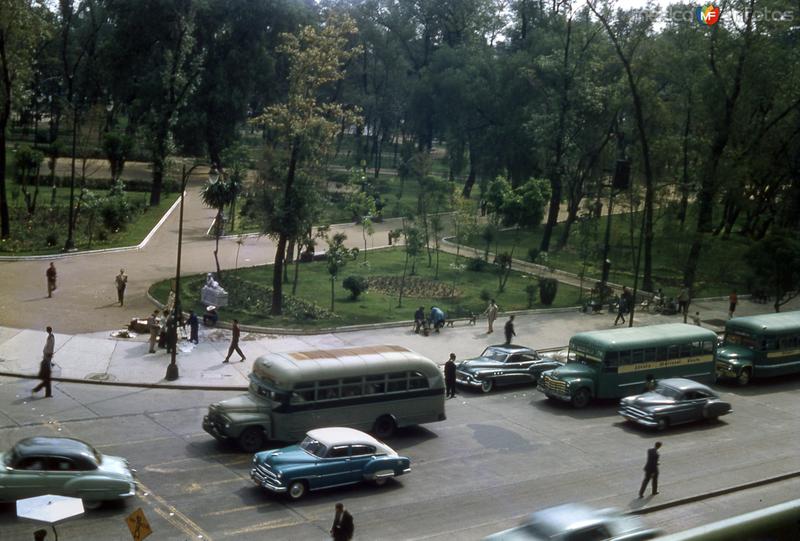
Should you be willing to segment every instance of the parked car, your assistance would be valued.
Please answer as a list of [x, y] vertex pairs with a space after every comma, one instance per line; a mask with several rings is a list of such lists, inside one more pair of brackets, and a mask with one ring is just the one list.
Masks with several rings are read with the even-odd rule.
[[480, 389], [486, 393], [490, 392], [495, 386], [526, 383], [536, 384], [542, 372], [562, 366], [563, 363], [554, 358], [547, 356], [541, 356], [533, 349], [524, 346], [514, 345], [493, 345], [487, 347], [479, 357], [463, 361], [457, 365], [456, 380], [458, 384]]
[[732, 411], [730, 403], [723, 401], [706, 385], [684, 378], [670, 378], [658, 381], [654, 390], [643, 394], [623, 398], [620, 403], [619, 413], [627, 420], [644, 426], [663, 430], [672, 425], [707, 419], [713, 420]]
[[50, 494], [82, 498], [89, 508], [103, 501], [128, 498], [135, 495], [135, 482], [132, 471], [124, 458], [102, 454], [85, 442], [76, 439], [57, 437], [31, 437], [19, 441], [8, 451], [0, 455], [0, 501], [9, 501]]
[[486, 537], [484, 541], [635, 541], [653, 539], [662, 533], [658, 530], [650, 529], [639, 517], [624, 515], [612, 508], [599, 510], [580, 504], [565, 504], [559, 506], [532, 513], [522, 525]]
[[410, 472], [410, 459], [399, 455], [390, 447], [361, 431], [342, 427], [331, 427], [308, 431], [306, 438], [299, 444], [279, 449], [260, 452], [254, 455], [250, 478], [259, 486], [277, 493], [286, 493], [292, 499], [300, 499], [309, 491], [369, 481], [381, 486], [391, 478]]

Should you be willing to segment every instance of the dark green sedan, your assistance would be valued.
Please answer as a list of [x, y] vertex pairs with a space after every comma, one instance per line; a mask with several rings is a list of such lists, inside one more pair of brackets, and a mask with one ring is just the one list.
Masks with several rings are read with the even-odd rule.
[[135, 495], [135, 482], [132, 471], [124, 458], [102, 454], [86, 443], [76, 439], [56, 437], [31, 437], [18, 442], [8, 451], [0, 455], [0, 501], [9, 501], [49, 494], [75, 497], [83, 499], [87, 507], [93, 507], [103, 501], [125, 499]]

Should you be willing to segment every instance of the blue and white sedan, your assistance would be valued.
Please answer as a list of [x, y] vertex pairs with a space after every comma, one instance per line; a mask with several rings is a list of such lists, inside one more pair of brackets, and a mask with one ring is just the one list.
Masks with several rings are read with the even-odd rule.
[[292, 499], [300, 499], [309, 491], [335, 487], [369, 481], [381, 486], [389, 479], [410, 472], [410, 459], [397, 454], [393, 449], [369, 435], [355, 429], [340, 427], [312, 429], [301, 443], [280, 449], [259, 452], [254, 455], [250, 478], [259, 486], [276, 493], [286, 493]]

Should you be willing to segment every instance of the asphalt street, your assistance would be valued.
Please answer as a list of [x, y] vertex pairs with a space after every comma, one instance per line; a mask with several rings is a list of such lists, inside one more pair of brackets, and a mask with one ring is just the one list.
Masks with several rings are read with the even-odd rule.
[[[0, 448], [5, 449], [24, 436], [54, 434], [80, 438], [96, 445], [101, 452], [125, 456], [138, 471], [139, 495], [127, 504], [107, 506], [58, 526], [59, 539], [130, 539], [124, 518], [140, 506], [154, 529], [153, 539], [284, 539], [288, 540], [327, 539], [334, 503], [342, 500], [355, 516], [356, 540], [475, 539], [511, 526], [532, 510], [571, 501], [631, 510], [800, 469], [800, 417], [795, 404], [800, 377], [758, 383], [746, 388], [718, 386], [735, 411], [717, 423], [688, 425], [662, 433], [639, 430], [620, 421], [614, 402], [602, 402], [582, 411], [549, 401], [529, 386], [486, 395], [464, 391], [447, 403], [447, 421], [401, 431], [387, 443], [412, 458], [412, 472], [383, 487], [361, 485], [313, 494], [296, 503], [260, 490], [248, 478], [251, 456], [215, 441], [199, 427], [208, 403], [236, 394], [230, 391], [136, 389], [71, 383], [57, 383], [57, 400], [31, 399], [30, 381], [0, 377]], [[708, 501], [647, 516], [647, 521], [670, 532], [755, 508], [762, 502], [793, 498], [797, 481], [759, 489], [753, 494], [728, 495], [720, 502]], [[636, 499], [646, 451], [657, 439], [663, 440], [660, 496]], [[0, 540], [30, 540], [36, 525], [16, 519], [13, 504], [0, 505]]]

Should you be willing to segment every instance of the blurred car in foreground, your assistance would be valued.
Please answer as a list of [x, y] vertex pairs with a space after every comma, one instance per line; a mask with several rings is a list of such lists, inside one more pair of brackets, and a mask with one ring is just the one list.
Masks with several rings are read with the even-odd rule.
[[279, 449], [260, 452], [254, 455], [250, 478], [259, 486], [277, 493], [286, 493], [291, 499], [300, 499], [309, 491], [369, 481], [381, 486], [389, 479], [410, 472], [410, 459], [399, 455], [390, 447], [363, 432], [354, 429], [341, 427], [331, 427], [308, 431], [306, 438], [299, 444]]
[[456, 383], [462, 385], [477, 388], [486, 393], [490, 392], [495, 386], [529, 383], [536, 384], [542, 372], [562, 366], [561, 362], [548, 356], [541, 356], [534, 349], [517, 345], [495, 345], [486, 347], [479, 357], [465, 360], [458, 364], [456, 372]]
[[8, 451], [0, 455], [0, 501], [10, 501], [49, 494], [82, 498], [89, 508], [103, 501], [124, 499], [135, 495], [135, 482], [132, 471], [124, 458], [102, 454], [85, 442], [76, 439], [57, 437], [31, 437], [19, 441]]
[[730, 403], [723, 401], [706, 385], [684, 378], [670, 378], [659, 381], [654, 390], [643, 394], [623, 398], [620, 403], [619, 414], [627, 420], [643, 426], [663, 430], [672, 425], [702, 420], [713, 420], [732, 411]]
[[532, 513], [521, 526], [489, 535], [484, 541], [633, 541], [653, 539], [662, 533], [658, 530], [648, 528], [639, 517], [624, 515], [614, 509], [603, 509], [599, 510], [580, 504], [566, 504]]

